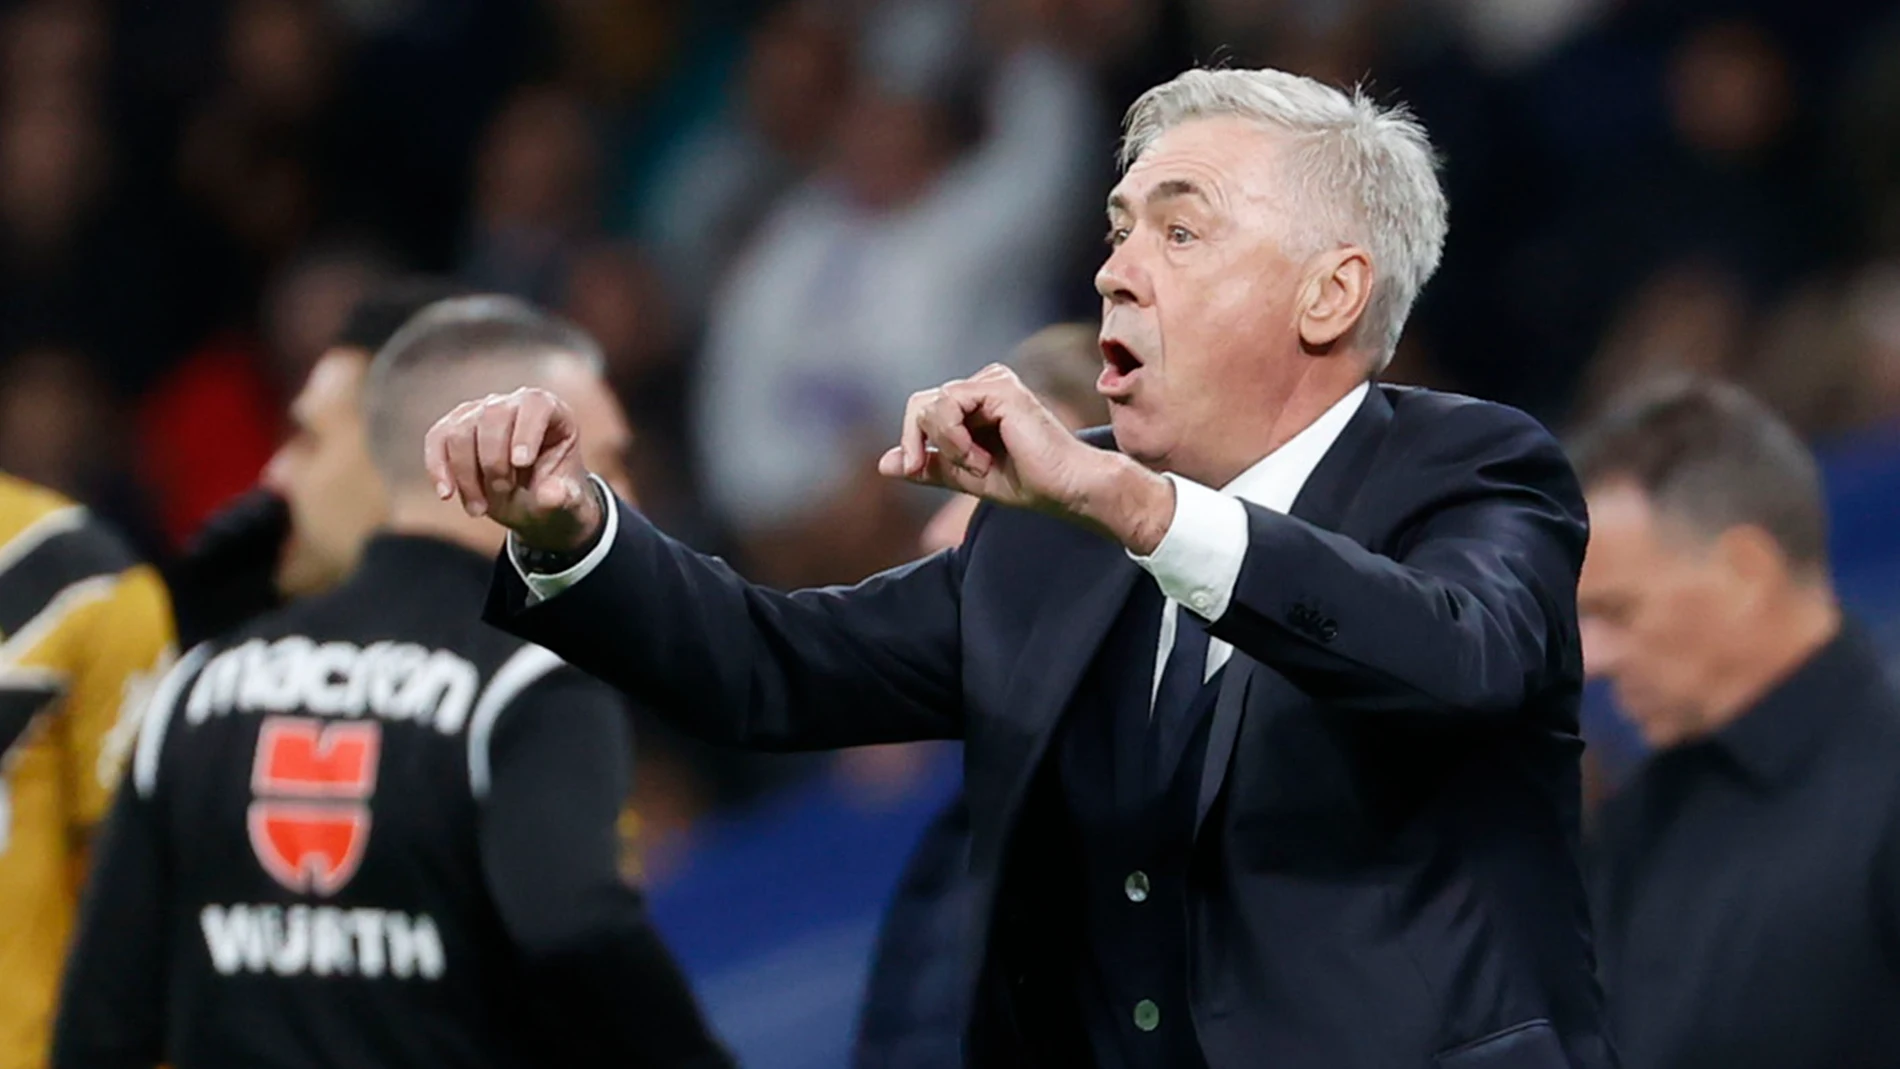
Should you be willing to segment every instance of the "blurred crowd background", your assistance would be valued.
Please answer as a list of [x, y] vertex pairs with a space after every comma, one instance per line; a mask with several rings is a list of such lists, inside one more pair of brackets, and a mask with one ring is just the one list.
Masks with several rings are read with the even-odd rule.
[[[635, 422], [641, 505], [666, 528], [777, 585], [848, 581], [912, 556], [936, 499], [874, 475], [908, 393], [1002, 358], [1040, 325], [1095, 316], [1093, 284], [1118, 116], [1141, 90], [1197, 62], [1279, 66], [1410, 102], [1442, 149], [1453, 223], [1443, 270], [1426, 290], [1389, 377], [1523, 405], [1560, 432], [1645, 375], [1687, 367], [1740, 379], [1815, 440], [1828, 471], [1842, 593], [1892, 650], [1900, 651], [1900, 169], [1900, 9], [1879, 0], [108, 0], [13, 0], [0, 19], [0, 466], [92, 504], [155, 559], [176, 553], [217, 507], [251, 486], [281, 436], [284, 406], [355, 300], [380, 279], [425, 271], [544, 302], [595, 333]], [[635, 837], [658, 919], [692, 971], [717, 1025], [751, 1066], [843, 1065], [877, 917], [918, 831], [955, 787], [956, 752], [939, 747], [772, 759], [713, 753], [649, 724], [643, 734]], [[1602, 792], [1636, 754], [1632, 738], [1599, 699], [1590, 726]]]

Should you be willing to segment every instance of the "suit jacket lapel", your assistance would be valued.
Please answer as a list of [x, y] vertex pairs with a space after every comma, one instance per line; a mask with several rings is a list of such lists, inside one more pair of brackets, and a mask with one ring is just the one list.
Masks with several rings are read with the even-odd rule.
[[1013, 813], [1041, 758], [1057, 723], [1143, 572], [1115, 542], [1087, 536], [1042, 602], [1005, 692], [1004, 708], [1022, 710], [1030, 719], [1032, 749], [1011, 787], [1011, 799], [1004, 812]]
[[[1392, 417], [1392, 408], [1381, 387], [1375, 384], [1339, 437], [1301, 489], [1289, 514], [1323, 529], [1337, 530], [1364, 480]], [[1195, 827], [1196, 836], [1225, 781], [1245, 710], [1246, 698], [1259, 665], [1236, 650], [1224, 676], [1211, 723], [1196, 810]]]

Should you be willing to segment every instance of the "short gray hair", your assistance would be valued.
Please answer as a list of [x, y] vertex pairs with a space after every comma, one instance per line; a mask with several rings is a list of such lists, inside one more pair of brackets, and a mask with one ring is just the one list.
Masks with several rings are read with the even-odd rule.
[[584, 330], [521, 299], [507, 296], [479, 295], [440, 300], [416, 312], [375, 355], [366, 377], [363, 404], [371, 457], [391, 488], [419, 483], [425, 477], [422, 444], [429, 427], [457, 403], [545, 382], [550, 358], [573, 359], [599, 374], [605, 364], [599, 346]]
[[1763, 403], [1735, 384], [1695, 377], [1672, 377], [1638, 387], [1574, 437], [1568, 453], [1587, 494], [1622, 481], [1636, 487], [1659, 512], [1680, 521], [1694, 534], [1710, 541], [1732, 528], [1750, 524], [1768, 533], [1795, 567], [1818, 573], [1827, 566], [1828, 528], [1824, 485], [1815, 457], [1790, 426]]
[[1376, 371], [1390, 361], [1414, 301], [1439, 264], [1448, 227], [1446, 198], [1437, 177], [1437, 158], [1424, 128], [1404, 105], [1380, 106], [1358, 88], [1346, 92], [1307, 77], [1273, 69], [1194, 69], [1145, 92], [1127, 112], [1118, 162], [1126, 169], [1168, 129], [1194, 119], [1228, 116], [1245, 118], [1291, 135], [1293, 147], [1286, 162], [1290, 184], [1302, 203], [1307, 232], [1295, 239], [1306, 247], [1287, 250], [1296, 256], [1350, 243], [1368, 250], [1374, 265], [1374, 287], [1360, 328], [1376, 348]]

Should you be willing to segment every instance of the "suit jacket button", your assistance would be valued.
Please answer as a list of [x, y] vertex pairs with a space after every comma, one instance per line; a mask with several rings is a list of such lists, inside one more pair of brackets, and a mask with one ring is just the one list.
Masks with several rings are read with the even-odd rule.
[[1125, 879], [1123, 887], [1125, 896], [1130, 902], [1139, 904], [1146, 901], [1149, 896], [1151, 885], [1148, 875], [1144, 871], [1136, 870], [1129, 874]]
[[1323, 643], [1332, 643], [1337, 636], [1338, 628], [1336, 622], [1329, 619], [1320, 623], [1316, 631], [1317, 636]]

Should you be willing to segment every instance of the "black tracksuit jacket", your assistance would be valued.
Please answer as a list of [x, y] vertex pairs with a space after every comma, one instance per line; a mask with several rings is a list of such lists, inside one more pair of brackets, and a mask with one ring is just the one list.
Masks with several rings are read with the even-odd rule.
[[384, 535], [370, 544], [359, 572], [336, 591], [290, 604], [188, 653], [155, 695], [91, 872], [55, 1032], [56, 1069], [251, 1069], [590, 1066], [714, 1069], [731, 1061], [708, 1032], [686, 982], [649, 923], [639, 893], [620, 876], [616, 821], [631, 782], [632, 728], [617, 694], [544, 651], [480, 622], [491, 561], [434, 539]]

